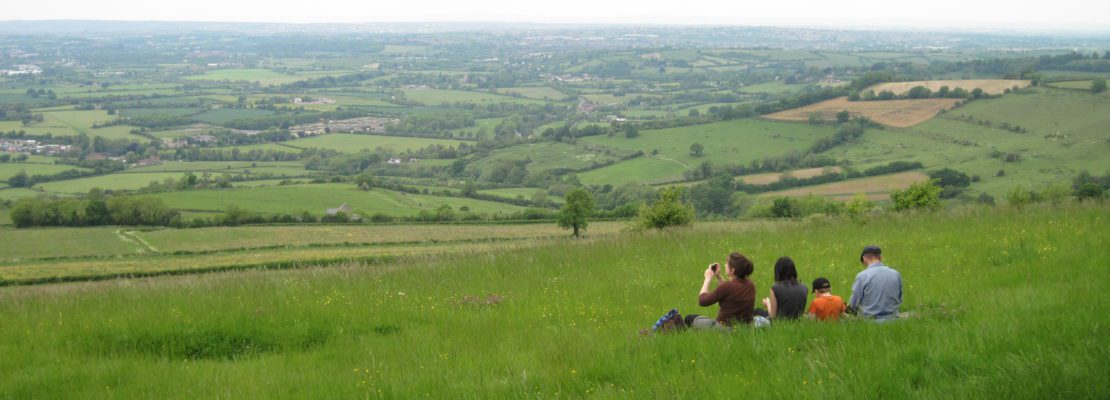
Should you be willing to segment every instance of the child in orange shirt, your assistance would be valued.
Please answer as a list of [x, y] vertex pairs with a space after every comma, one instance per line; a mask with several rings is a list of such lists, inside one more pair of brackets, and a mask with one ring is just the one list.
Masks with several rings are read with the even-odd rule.
[[820, 277], [813, 281], [812, 286], [812, 290], [815, 294], [814, 298], [809, 309], [809, 314], [819, 320], [825, 320], [829, 319], [836, 321], [846, 310], [846, 306], [841, 297], [831, 294], [831, 285], [828, 279]]

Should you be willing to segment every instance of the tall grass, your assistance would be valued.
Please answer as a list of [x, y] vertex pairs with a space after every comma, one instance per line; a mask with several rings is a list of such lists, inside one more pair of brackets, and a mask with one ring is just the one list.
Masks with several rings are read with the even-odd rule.
[[[1109, 208], [1066, 207], [1017, 210], [964, 210], [949, 214], [892, 215], [864, 221], [822, 220], [736, 232], [712, 229], [640, 234], [586, 241], [556, 241], [544, 247], [480, 254], [433, 257], [403, 265], [351, 265], [298, 271], [249, 272], [0, 289], [0, 398], [610, 398], [1107, 398], [1110, 394], [1107, 337], [1110, 248]], [[831, 279], [834, 293], [847, 297], [858, 266], [858, 251], [865, 244], [882, 244], [886, 262], [904, 274], [906, 311], [916, 311], [917, 317], [882, 325], [859, 321], [837, 323], [777, 322], [765, 330], [740, 329], [728, 334], [697, 332], [643, 337], [637, 333], [668, 309], [713, 314], [715, 309], [697, 309], [695, 298], [704, 266], [736, 249], [754, 258], [759, 297], [767, 296], [773, 260], [785, 254], [794, 257], [804, 282], [823, 275]]]

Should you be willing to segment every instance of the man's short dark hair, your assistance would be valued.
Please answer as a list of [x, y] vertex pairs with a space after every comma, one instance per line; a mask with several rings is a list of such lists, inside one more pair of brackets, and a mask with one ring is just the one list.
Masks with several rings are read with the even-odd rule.
[[881, 247], [873, 245], [870, 245], [865, 247], [862, 251], [860, 255], [860, 262], [862, 263], [864, 259], [864, 256], [869, 255], [881, 258]]

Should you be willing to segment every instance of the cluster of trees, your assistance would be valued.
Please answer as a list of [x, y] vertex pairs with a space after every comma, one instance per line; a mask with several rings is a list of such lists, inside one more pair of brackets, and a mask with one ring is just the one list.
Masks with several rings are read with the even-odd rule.
[[979, 175], [973, 176], [969, 176], [965, 173], [954, 170], [950, 168], [944, 168], [938, 170], [930, 171], [928, 175], [941, 190], [940, 195], [941, 198], [954, 198], [960, 195], [974, 182], [978, 182], [980, 179]]
[[864, 119], [857, 119], [856, 121], [843, 123], [839, 126], [836, 133], [832, 136], [819, 139], [810, 147], [808, 151], [814, 154], [821, 153], [839, 145], [854, 141], [862, 136], [865, 131], [865, 127], [869, 122]]
[[[935, 92], [924, 86], [919, 85], [913, 87], [907, 92], [903, 94], [897, 94], [889, 90], [884, 90], [877, 93], [873, 90], [868, 90], [860, 92], [851, 92], [848, 96], [849, 101], [873, 101], [884, 100], [907, 99], [944, 98], [969, 99], [975, 99], [991, 97], [980, 88], [976, 88], [970, 91], [958, 87], [951, 89], [947, 86], [943, 86]], [[1006, 90], [1008, 93], [1011, 89]]]
[[1107, 90], [1107, 83], [1105, 78], [1098, 77], [1098, 78], [1093, 79], [1090, 87], [1090, 91], [1095, 94], [1101, 93]]
[[779, 172], [794, 169], [825, 167], [839, 165], [838, 161], [834, 158], [809, 152], [790, 151], [782, 155], [753, 160], [746, 165], [738, 164], [714, 164], [708, 161], [704, 161], [695, 168], [684, 172], [684, 179], [691, 181], [701, 180], [718, 175], [725, 175], [738, 176], [750, 174], [769, 172]]
[[0, 163], [17, 162], [23, 162], [29, 159], [29, 155], [21, 153], [19, 154], [13, 155], [9, 153], [0, 153]]
[[471, 113], [464, 113], [452, 112], [450, 113], [424, 114], [412, 114], [405, 117], [395, 124], [390, 124], [385, 127], [388, 134], [404, 134], [408, 136], [447, 137], [454, 137], [452, 130], [475, 127], [475, 119]]
[[227, 149], [180, 148], [170, 153], [164, 155], [172, 160], [185, 161], [295, 161], [301, 159], [301, 152], [254, 149], [247, 151], [243, 151], [237, 148]]
[[13, 225], [20, 228], [38, 226], [90, 226], [113, 225], [144, 226], [169, 226], [178, 223], [180, 216], [178, 212], [170, 208], [159, 198], [148, 196], [114, 196], [105, 198], [47, 200], [48, 199], [23, 199], [16, 202], [11, 208], [10, 215]]
[[[658, 192], [658, 196], [649, 203], [641, 205], [638, 210], [636, 222], [638, 227], [646, 229], [662, 229], [670, 227], [688, 226], [693, 220], [695, 215], [694, 207], [683, 200], [683, 189], [676, 187], [670, 187]], [[590, 192], [580, 187], [565, 194], [566, 202], [556, 215], [556, 222], [561, 227], [572, 230], [572, 236], [576, 238], [580, 237], [582, 231], [588, 227], [588, 219], [597, 215], [594, 198]]]

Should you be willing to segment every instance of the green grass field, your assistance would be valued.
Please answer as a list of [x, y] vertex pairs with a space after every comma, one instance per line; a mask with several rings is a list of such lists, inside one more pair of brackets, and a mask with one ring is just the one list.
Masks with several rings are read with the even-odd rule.
[[462, 198], [408, 194], [380, 189], [365, 191], [356, 188], [354, 184], [306, 184], [300, 185], [273, 186], [219, 190], [198, 190], [156, 194], [172, 207], [185, 210], [200, 211], [223, 211], [233, 204], [248, 210], [264, 213], [293, 213], [304, 211], [321, 214], [328, 208], [334, 208], [346, 203], [354, 210], [371, 214], [380, 213], [395, 216], [412, 216], [425, 209], [433, 211], [442, 205], [449, 205], [457, 211], [464, 205], [474, 212], [494, 214], [517, 211], [523, 208], [509, 204]]
[[1092, 84], [1092, 80], [1078, 80], [1076, 81], [1063, 81], [1059, 82], [1047, 83], [1044, 85], [1048, 86], [1065, 89], [1084, 90], [1089, 90]]
[[41, 192], [26, 188], [16, 188], [6, 187], [4, 188], [0, 188], [0, 200], [9, 200], [13, 201], [25, 198], [34, 198], [41, 194]]
[[772, 82], [764, 83], [741, 87], [739, 91], [746, 93], [784, 94], [796, 92], [810, 85], [807, 84], [786, 84], [780, 81], [776, 81]]
[[118, 228], [59, 228], [25, 229], [0, 228], [0, 262], [8, 262], [19, 259], [63, 257], [112, 256], [139, 253], [142, 247], [136, 243], [128, 240], [117, 233]]
[[611, 184], [616, 185], [629, 182], [650, 183], [664, 183], [683, 179], [683, 173], [692, 167], [679, 162], [655, 157], [638, 157], [611, 165], [581, 173], [577, 175], [582, 184], [593, 185]]
[[[515, 199], [521, 196], [530, 201], [536, 193], [545, 190], [534, 188], [500, 188], [498, 189], [494, 189], [480, 190], [479, 193], [488, 194], [510, 199]], [[563, 203], [564, 199], [560, 196], [558, 196], [547, 194], [547, 199], [559, 203]]]
[[53, 193], [66, 194], [86, 193], [92, 188], [119, 190], [136, 190], [148, 186], [152, 181], [162, 182], [169, 178], [180, 180], [184, 174], [180, 172], [153, 172], [151, 173], [119, 173], [68, 180], [47, 182], [35, 185], [35, 188]]
[[259, 109], [242, 109], [220, 108], [206, 111], [195, 116], [196, 120], [211, 124], [221, 124], [236, 120], [243, 120], [247, 119], [268, 117], [274, 115], [274, 111]]
[[25, 172], [29, 175], [49, 175], [67, 171], [72, 169], [79, 170], [87, 170], [87, 169], [70, 165], [57, 164], [29, 163], [0, 163], [0, 181], [5, 181], [21, 171]]
[[497, 91], [503, 94], [515, 93], [528, 98], [541, 100], [558, 101], [565, 99], [567, 95], [553, 88], [545, 86], [530, 86], [526, 87], [522, 86], [520, 87], [516, 87], [498, 88]]
[[115, 116], [108, 115], [106, 111], [100, 110], [61, 110], [42, 112], [44, 118], [43, 122], [34, 123], [29, 126], [23, 126], [20, 121], [0, 121], [0, 132], [23, 131], [31, 135], [44, 135], [48, 133], [57, 136], [76, 136], [82, 133], [91, 136], [99, 136], [111, 139], [134, 139], [138, 140], [143, 138], [128, 133], [133, 127], [122, 125], [118, 125], [93, 129], [92, 125], [96, 123], [104, 123], [114, 120]]
[[189, 80], [226, 81], [238, 82], [236, 81], [258, 82], [262, 85], [279, 85], [294, 82], [308, 78], [286, 74], [264, 69], [223, 69], [211, 70], [199, 75], [189, 76], [185, 78]]
[[303, 165], [298, 162], [264, 162], [260, 161], [256, 162], [244, 161], [194, 161], [190, 162], [180, 161], [166, 161], [161, 164], [149, 166], [132, 168], [125, 171], [129, 173], [170, 172], [202, 172], [207, 171], [215, 173], [227, 172], [228, 173], [241, 172], [245, 170], [264, 172], [269, 169], [283, 169], [292, 168], [303, 169]]
[[[590, 176], [591, 182], [612, 183], [641, 180], [656, 180], [681, 175], [684, 170], [695, 167], [703, 161], [724, 164], [746, 164], [752, 160], [783, 154], [793, 150], [802, 151], [819, 138], [832, 135], [835, 129], [831, 126], [776, 122], [753, 119], [740, 119], [729, 121], [667, 129], [641, 131], [639, 137], [629, 139], [621, 135], [584, 137], [581, 141], [629, 151], [641, 151], [650, 155], [654, 149], [665, 159], [634, 159], [599, 169], [582, 176]], [[696, 142], [704, 145], [704, 155], [700, 157], [691, 156], [689, 147]], [[621, 175], [630, 173], [626, 180]]]
[[453, 140], [412, 137], [352, 134], [331, 133], [281, 143], [286, 146], [304, 149], [311, 148], [322, 148], [347, 153], [355, 153], [365, 150], [372, 151], [379, 148], [388, 149], [394, 152], [403, 152], [411, 150], [418, 150], [434, 144], [450, 147], [457, 147], [462, 141]]
[[545, 101], [523, 98], [518, 98], [483, 92], [421, 88], [419, 89], [404, 89], [405, 96], [410, 100], [418, 102], [426, 105], [438, 105], [444, 103], [465, 103], [484, 104], [507, 103], [534, 104], [544, 104]]
[[[950, 215], [894, 215], [861, 224], [838, 220], [740, 230], [724, 227], [577, 241], [554, 241], [539, 247], [507, 249], [379, 264], [343, 263], [332, 268], [282, 272], [252, 272], [0, 289], [0, 372], [3, 397], [323, 398], [622, 398], [697, 397], [810, 398], [1106, 398], [1109, 351], [1103, 339], [1110, 303], [1103, 267], [1110, 259], [1110, 236], [1102, 226], [1110, 214], [1103, 208], [969, 210]], [[714, 313], [695, 304], [703, 266], [740, 250], [754, 259], [757, 296], [766, 296], [773, 260], [782, 255], [793, 256], [805, 283], [819, 275], [829, 277], [835, 294], [847, 297], [861, 245], [882, 244], [886, 262], [901, 271], [905, 283], [904, 311], [916, 312], [915, 318], [882, 325], [859, 321], [827, 323], [777, 321], [767, 329], [742, 328], [730, 333], [698, 332], [642, 337], [637, 332], [672, 307], [684, 312]]]
[[593, 165], [612, 162], [632, 153], [622, 149], [611, 149], [596, 145], [584, 144], [570, 144], [559, 142], [543, 142], [520, 145], [494, 151], [488, 156], [473, 163], [468, 167], [483, 170], [506, 161], [530, 160], [525, 167], [530, 171], [542, 171], [561, 168], [577, 170], [589, 168]]

